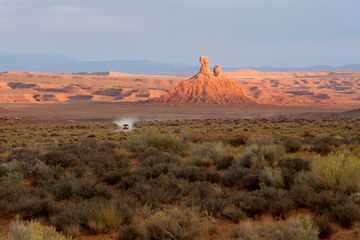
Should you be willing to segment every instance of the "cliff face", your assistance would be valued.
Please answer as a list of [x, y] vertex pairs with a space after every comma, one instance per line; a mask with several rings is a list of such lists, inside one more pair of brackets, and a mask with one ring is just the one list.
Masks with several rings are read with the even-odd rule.
[[225, 74], [222, 71], [221, 67], [215, 65], [213, 72], [210, 71], [208, 58], [205, 55], [200, 58], [201, 67], [199, 72], [191, 78], [182, 82], [177, 86], [172, 89], [166, 94], [158, 98], [150, 99], [151, 102], [175, 103], [186, 104], [198, 103], [213, 104], [244, 104], [253, 103], [253, 101], [244, 94], [240, 86], [235, 82], [227, 78]]

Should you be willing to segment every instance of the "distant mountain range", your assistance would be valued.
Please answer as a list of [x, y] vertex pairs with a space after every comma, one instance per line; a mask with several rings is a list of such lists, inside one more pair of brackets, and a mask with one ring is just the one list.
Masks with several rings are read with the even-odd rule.
[[[187, 75], [195, 73], [198, 70], [196, 66], [185, 64], [171, 64], [153, 61], [139, 60], [120, 60], [98, 61], [79, 61], [62, 55], [50, 54], [22, 54], [0, 53], [0, 72], [11, 71], [29, 71], [40, 72], [63, 73], [86, 72], [104, 72], [111, 71], [132, 73], [145, 74], [168, 74]], [[350, 65], [338, 66], [334, 67], [334, 66], [321, 65], [301, 68], [284, 68], [262, 67], [246, 67], [247, 68], [263, 71], [342, 71], [360, 71], [360, 64], [348, 64]], [[245, 67], [231, 68], [226, 68], [225, 66], [224, 70], [229, 71], [241, 69], [244, 69]]]

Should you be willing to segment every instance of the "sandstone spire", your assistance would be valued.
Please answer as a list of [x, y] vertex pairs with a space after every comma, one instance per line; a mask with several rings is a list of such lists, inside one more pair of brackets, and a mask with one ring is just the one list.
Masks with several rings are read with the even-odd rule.
[[209, 66], [209, 61], [207, 56], [201, 56], [199, 59], [201, 66], [199, 73], [200, 74], [204, 74], [208, 75], [212, 73], [211, 72]]

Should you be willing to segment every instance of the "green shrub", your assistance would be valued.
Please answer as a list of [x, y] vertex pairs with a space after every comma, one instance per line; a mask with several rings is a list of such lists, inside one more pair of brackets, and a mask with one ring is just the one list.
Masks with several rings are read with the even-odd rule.
[[206, 172], [203, 168], [190, 166], [188, 167], [184, 167], [176, 169], [173, 170], [174, 175], [178, 178], [186, 179], [190, 181], [191, 182], [201, 181], [205, 181], [207, 176], [207, 170]]
[[278, 162], [282, 159], [285, 153], [283, 146], [272, 144], [262, 145], [254, 144], [249, 146], [248, 145], [245, 149], [245, 153], [241, 156], [241, 162], [244, 167], [249, 167], [253, 169], [257, 169], [260, 170], [268, 166], [276, 166]]
[[174, 133], [178, 133], [176, 134], [181, 133], [182, 129], [180, 127], [176, 127], [175, 129], [174, 127]]
[[13, 186], [7, 185], [1, 185], [0, 183], [0, 199], [3, 201], [10, 203], [10, 206], [8, 205], [7, 211], [14, 212], [14, 213], [18, 212], [21, 208], [23, 203], [33, 199], [38, 199], [37, 196], [44, 194], [39, 190], [31, 187], [27, 187], [23, 185], [17, 185]]
[[55, 229], [51, 227], [45, 227], [39, 224], [38, 222], [34, 221], [27, 222], [21, 221], [17, 219], [17, 220], [14, 221], [10, 223], [9, 232], [6, 234], [1, 234], [0, 232], [0, 240], [66, 240], [67, 238], [59, 233], [55, 231]]
[[188, 192], [187, 185], [183, 184], [185, 181], [180, 181], [170, 175], [163, 175], [158, 178], [148, 180], [145, 182], [137, 182], [131, 190], [132, 195], [138, 199], [141, 204], [151, 206], [149, 207], [155, 208], [161, 206], [161, 204], [167, 204], [174, 203], [178, 201]]
[[150, 151], [139, 154], [140, 162], [142, 167], [153, 167], [157, 165], [176, 165], [180, 163], [180, 162], [179, 158], [175, 155], [170, 153], [162, 152], [157, 151], [159, 150], [154, 150]]
[[132, 223], [133, 212], [130, 206], [125, 201], [108, 201], [106, 202], [99, 200], [89, 202], [73, 203], [66, 204], [61, 211], [51, 219], [52, 224], [59, 230], [69, 235], [78, 235], [82, 232], [93, 234], [104, 233], [118, 229], [122, 225]]
[[228, 187], [235, 187], [241, 188], [242, 186], [241, 182], [244, 175], [250, 174], [251, 170], [247, 168], [245, 168], [238, 166], [233, 166], [231, 167], [225, 171], [223, 178], [223, 184]]
[[121, 172], [117, 171], [113, 171], [106, 173], [102, 180], [105, 183], [109, 185], [114, 185], [118, 183], [123, 175]]
[[230, 155], [226, 156], [224, 156], [219, 159], [215, 160], [215, 164], [218, 170], [223, 170], [228, 168], [232, 165], [234, 161], [234, 157]]
[[339, 204], [335, 206], [334, 205], [330, 214], [335, 221], [339, 223], [342, 227], [346, 228], [350, 228], [352, 227], [354, 223], [360, 220], [360, 211], [359, 206], [353, 203], [349, 202], [348, 202], [344, 204]]
[[48, 166], [42, 161], [38, 159], [36, 160], [35, 160], [31, 173], [32, 177], [34, 178], [34, 182], [38, 182], [43, 180], [48, 181], [54, 177], [54, 172], [52, 168]]
[[314, 221], [315, 226], [316, 225], [319, 230], [319, 238], [324, 239], [328, 239], [335, 231], [330, 220], [329, 219], [326, 215], [322, 215], [320, 216], [316, 216], [313, 221]]
[[246, 218], [246, 214], [234, 205], [232, 204], [224, 207], [222, 214], [223, 217], [232, 221], [235, 223], [239, 223], [239, 221]]
[[54, 185], [48, 186], [49, 190], [53, 195], [55, 200], [64, 200], [72, 198], [75, 194], [75, 185], [78, 180], [73, 178], [66, 178], [64, 179], [58, 180]]
[[145, 240], [146, 238], [144, 233], [143, 233], [137, 228], [133, 225], [128, 225], [121, 227], [119, 232], [120, 232], [116, 239], [117, 240]]
[[88, 202], [84, 203], [70, 203], [64, 206], [58, 214], [51, 218], [51, 224], [55, 226], [57, 230], [63, 232], [68, 235], [73, 236], [77, 236], [83, 231], [89, 231], [88, 220], [92, 214], [92, 212], [95, 210], [90, 208], [94, 206], [92, 206]]
[[306, 218], [304, 219], [289, 219], [289, 220], [285, 222], [285, 224], [280, 226], [279, 229], [280, 232], [277, 232], [276, 235], [278, 235], [278, 239], [285, 240], [316, 240], [318, 236], [318, 231], [316, 227], [312, 224], [310, 219]]
[[207, 158], [203, 158], [199, 156], [192, 156], [189, 160], [189, 164], [194, 166], [201, 167], [208, 167], [212, 164], [211, 160]]
[[286, 240], [314, 240], [318, 239], [318, 230], [314, 227], [309, 218], [303, 219], [290, 219], [286, 221], [273, 223], [269, 223], [263, 224], [256, 226], [248, 224], [244, 224], [240, 226], [234, 230], [231, 236], [232, 239], [237, 239], [250, 240], [263, 239]]
[[282, 182], [282, 186], [286, 188], [286, 189], [290, 189], [296, 182], [298, 180], [302, 177], [308, 176], [307, 172], [306, 174], [304, 173], [310, 170], [310, 161], [301, 158], [295, 157], [297, 158], [286, 158], [282, 159], [279, 163], [280, 168], [281, 166]]
[[299, 151], [300, 150], [301, 150], [303, 142], [302, 141], [300, 138], [290, 137], [292, 138], [288, 138], [282, 142], [282, 144], [284, 147], [286, 151], [286, 152], [290, 153], [294, 153]]
[[188, 135], [183, 137], [182, 140], [183, 142], [188, 143], [188, 142], [195, 143], [199, 143], [203, 142], [208, 141], [207, 137], [201, 135], [197, 135], [193, 134], [195, 135]]
[[270, 203], [270, 212], [273, 217], [277, 219], [285, 219], [290, 215], [291, 211], [293, 211], [295, 207], [293, 201], [289, 199], [283, 198], [284, 199], [280, 199], [277, 201]]
[[141, 152], [152, 148], [163, 151], [180, 152], [186, 149], [186, 145], [176, 138], [168, 135], [164, 135], [153, 129], [138, 135], [140, 136], [132, 136], [126, 141], [125, 145], [130, 151], [137, 152]]
[[10, 172], [14, 172], [21, 173], [22, 176], [28, 178], [26, 177], [31, 177], [31, 174], [34, 163], [41, 155], [40, 154], [37, 150], [26, 148], [20, 148], [15, 150], [14, 150], [7, 159], [5, 164], [4, 162], [4, 164], [7, 168], [9, 173]]
[[256, 136], [254, 137], [248, 137], [246, 141], [246, 145], [248, 146], [255, 145], [270, 145], [274, 143], [274, 139], [272, 137], [266, 136]]
[[189, 197], [188, 201], [191, 206], [199, 208], [201, 212], [203, 212], [211, 216], [216, 217], [220, 217], [226, 204], [223, 194], [213, 187], [211, 184], [207, 183], [198, 183], [193, 186], [193, 189]]
[[296, 157], [297, 158], [285, 158], [280, 161], [279, 164], [280, 167], [294, 173], [302, 171], [306, 171], [310, 170], [310, 161], [308, 160]]
[[216, 171], [211, 171], [211, 170], [206, 172], [206, 180], [209, 182], [214, 183], [218, 183], [222, 182], [222, 177], [220, 173]]
[[244, 213], [250, 217], [257, 217], [264, 213], [268, 211], [268, 203], [266, 199], [260, 196], [256, 196], [248, 194], [240, 194], [236, 196], [235, 197], [233, 201], [235, 206], [241, 209]]
[[7, 175], [9, 171], [8, 167], [4, 164], [0, 164], [0, 178]]
[[271, 187], [266, 187], [251, 193], [254, 196], [262, 198], [266, 200], [266, 203], [267, 211], [269, 211], [274, 218], [279, 219], [286, 219], [295, 208], [295, 204], [288, 194], [288, 192], [282, 189], [278, 189]]
[[102, 176], [110, 170], [128, 167], [128, 162], [125, 155], [118, 153], [116, 150], [117, 145], [114, 143], [106, 141], [102, 142], [96, 142], [95, 140], [83, 141], [79, 144], [65, 144], [56, 146], [51, 149], [45, 154], [40, 159], [48, 166], [59, 170], [60, 171], [58, 178], [62, 177], [63, 171], [70, 168], [73, 170], [79, 169], [78, 174], [84, 174], [85, 171], [96, 176]]
[[101, 183], [90, 180], [83, 179], [83, 180], [77, 182], [77, 186], [76, 184], [74, 191], [74, 194], [82, 199], [90, 199], [98, 197], [102, 197], [108, 199], [110, 199], [112, 196], [111, 188]]
[[245, 188], [249, 190], [254, 190], [260, 188], [260, 182], [261, 174], [258, 170], [254, 170], [237, 166], [231, 166], [230, 168], [226, 170], [224, 175], [223, 178], [223, 184], [226, 186], [231, 187], [235, 187], [240, 189]]
[[228, 164], [227, 163], [223, 161], [232, 161], [231, 156], [228, 156], [225, 150], [223, 145], [211, 143], [202, 143], [204, 144], [197, 145], [193, 150], [191, 154], [190, 163], [193, 164], [191, 165], [208, 167], [212, 164], [216, 164], [218, 167], [218, 165], [221, 161], [225, 164]]
[[28, 220], [34, 219], [42, 217], [49, 217], [56, 212], [56, 209], [52, 201], [48, 199], [39, 199], [36, 197], [32, 197], [34, 198], [26, 199], [23, 203], [22, 201], [21, 205], [18, 210], [23, 219]]
[[347, 199], [342, 195], [337, 195], [339, 194], [334, 195], [332, 192], [326, 191], [322, 191], [319, 193], [314, 194], [308, 199], [306, 199], [307, 208], [308, 208], [313, 212], [319, 214], [326, 214], [333, 210], [332, 209], [332, 208], [340, 204], [342, 204], [341, 205], [345, 203]]
[[23, 179], [23, 174], [19, 172], [10, 172], [6, 174], [4, 182], [5, 182], [5, 184], [11, 185], [15, 185], [20, 183]]
[[248, 137], [246, 136], [235, 136], [235, 137], [228, 139], [227, 142], [228, 143], [233, 146], [235, 147], [243, 145], [245, 145], [248, 139]]
[[290, 196], [293, 201], [298, 208], [305, 208], [309, 206], [310, 205], [309, 201], [313, 199], [316, 194], [313, 188], [306, 184], [296, 184], [298, 185], [294, 185], [290, 190]]
[[334, 150], [333, 146], [327, 143], [323, 143], [322, 142], [318, 143], [314, 143], [316, 144], [314, 146], [313, 144], [312, 151], [314, 151], [318, 153], [323, 156], [327, 155]]
[[249, 240], [257, 240], [259, 239], [259, 235], [256, 231], [258, 230], [253, 228], [250, 223], [244, 223], [240, 225], [240, 226], [233, 230], [230, 236], [230, 239]]
[[10, 212], [11, 208], [11, 204], [8, 201], [0, 199], [0, 217], [6, 215]]
[[173, 207], [169, 209], [165, 209], [155, 213], [146, 221], [146, 227], [148, 234], [149, 239], [157, 240], [168, 239], [187, 239], [192, 240], [205, 238], [209, 233], [210, 228], [208, 219], [200, 215], [197, 211], [193, 209]]
[[[75, 165], [79, 165], [79, 160], [76, 155], [69, 150], [65, 147], [57, 147], [59, 148], [55, 148], [51, 151], [43, 156], [43, 159], [48, 166], [58, 166], [63, 168], [74, 167]], [[71, 147], [74, 148], [74, 146]]]
[[219, 144], [209, 143], [202, 143], [204, 144], [196, 145], [194, 148], [192, 152], [192, 155], [197, 157], [210, 160], [212, 162], [214, 162], [218, 160], [227, 155], [223, 145]]
[[283, 178], [282, 175], [281, 170], [276, 168], [266, 167], [261, 171], [260, 180], [263, 183], [272, 187], [279, 188], [284, 186]]
[[242, 181], [242, 183], [241, 183], [245, 189], [250, 190], [255, 190], [260, 188], [261, 184], [260, 184], [261, 182], [260, 177], [261, 173], [257, 172], [251, 172], [250, 174], [243, 176]]
[[312, 171], [312, 181], [318, 186], [324, 189], [329, 189], [334, 191], [343, 192], [355, 192], [359, 190], [360, 176], [360, 159], [354, 156], [348, 156], [341, 152], [335, 152], [325, 157], [314, 160]]
[[92, 218], [88, 222], [89, 227], [92, 233], [97, 234], [102, 233], [106, 233], [113, 230], [117, 229], [123, 224], [131, 222], [132, 216], [131, 210], [128, 207], [115, 202], [110, 202], [109, 204], [103, 205], [99, 207]]
[[322, 191], [321, 193], [315, 194], [309, 199], [307, 201], [307, 208], [313, 212], [319, 215], [325, 215], [335, 222], [339, 223], [342, 227], [349, 228], [357, 221], [360, 220], [360, 211], [357, 205], [353, 201], [351, 197], [341, 194], [334, 194], [328, 191]]

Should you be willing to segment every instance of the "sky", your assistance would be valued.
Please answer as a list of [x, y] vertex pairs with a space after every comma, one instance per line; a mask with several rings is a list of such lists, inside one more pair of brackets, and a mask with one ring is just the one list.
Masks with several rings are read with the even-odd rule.
[[250, 66], [295, 67], [318, 65], [327, 65], [360, 64], [360, 0], [126, 0], [0, 0], [0, 52], [13, 53], [50, 53], [63, 54], [79, 60], [148, 60], [172, 63], [180, 63], [197, 64], [199, 55], [208, 55], [211, 62], [229, 67]]

